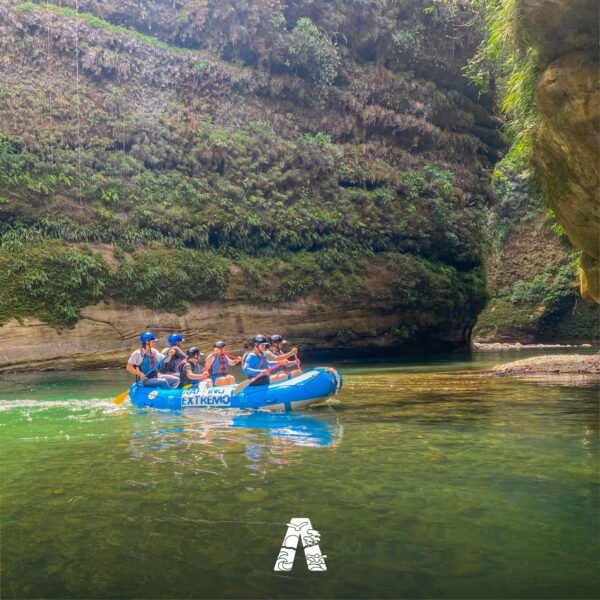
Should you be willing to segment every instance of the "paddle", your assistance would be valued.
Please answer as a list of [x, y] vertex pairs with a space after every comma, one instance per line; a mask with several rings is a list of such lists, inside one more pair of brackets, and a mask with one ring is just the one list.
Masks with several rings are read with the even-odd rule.
[[282, 366], [282, 365], [278, 363], [270, 367], [262, 372], [258, 375], [244, 381], [238, 384], [232, 395], [233, 396], [237, 395], [252, 383], [258, 379], [264, 376], [275, 369]]
[[[127, 397], [129, 394], [134, 392], [141, 383], [142, 379], [141, 378], [133, 384], [129, 389], [114, 398], [112, 402], [118, 405], [122, 403]], [[146, 375], [151, 372], [157, 370], [158, 368], [167, 357], [172, 355], [170, 351], [165, 356], [154, 365], [154, 367], [151, 367], [149, 371], [143, 374]]]

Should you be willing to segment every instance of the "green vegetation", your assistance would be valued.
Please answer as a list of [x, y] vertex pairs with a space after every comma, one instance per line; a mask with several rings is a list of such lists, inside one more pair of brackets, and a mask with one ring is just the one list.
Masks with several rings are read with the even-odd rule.
[[439, 263], [432, 263], [416, 257], [394, 253], [390, 255], [388, 264], [392, 275], [390, 290], [391, 297], [405, 309], [414, 313], [425, 313], [430, 310], [441, 310], [451, 321], [467, 314], [474, 316], [484, 307], [488, 299], [485, 271], [481, 268], [466, 272], [461, 272], [450, 266]]
[[15, 11], [25, 11], [29, 10], [50, 12], [56, 15], [72, 18], [76, 18], [92, 26], [114, 35], [126, 35], [131, 36], [146, 44], [160, 48], [176, 52], [184, 52], [184, 49], [171, 46], [155, 37], [147, 35], [126, 27], [114, 25], [105, 20], [87, 12], [78, 12], [73, 8], [58, 6], [49, 2], [42, 4], [38, 4], [31, 2], [25, 2], [15, 5]]
[[[144, 165], [154, 162], [151, 154], [133, 156], [118, 149], [108, 152], [81, 152], [82, 177], [87, 181], [81, 197], [93, 209], [94, 223], [77, 223], [76, 215], [57, 217], [23, 203], [21, 198], [8, 199], [3, 209], [13, 213], [0, 228], [4, 240], [18, 242], [19, 236], [64, 239], [70, 241], [117, 243], [161, 242], [169, 246], [202, 249], [213, 247], [231, 256], [232, 250], [262, 256], [303, 249], [335, 248], [342, 251], [361, 249], [368, 251], [415, 250], [430, 258], [469, 268], [479, 261], [477, 224], [482, 223], [483, 211], [471, 207], [460, 211], [451, 171], [427, 163], [421, 172], [409, 170], [396, 186], [376, 187], [362, 185], [338, 186], [337, 179], [360, 181], [363, 175], [349, 164], [341, 148], [331, 142], [330, 136], [321, 132], [304, 134], [294, 143], [263, 129], [257, 137], [255, 124], [237, 131], [217, 127], [208, 119], [191, 138], [192, 150], [187, 156], [178, 148], [167, 146], [162, 151], [178, 153], [178, 170], [157, 170]], [[76, 153], [64, 150], [50, 167], [39, 155], [18, 152], [19, 139], [0, 137], [0, 148], [10, 146], [7, 184], [25, 182], [32, 190], [46, 184], [46, 194], [77, 184]], [[428, 238], [415, 239], [410, 232], [429, 229]], [[198, 164], [206, 166], [205, 178], [192, 175]], [[130, 217], [126, 226], [115, 212], [127, 211]], [[53, 169], [41, 177], [34, 174], [39, 168]], [[295, 169], [290, 163], [291, 157], [300, 164]], [[100, 155], [103, 159], [99, 170], [95, 165]]]
[[[44, 2], [8, 6], [10, 18], [2, 29], [8, 50], [0, 91], [4, 127], [0, 139], [0, 252], [4, 262], [17, 255], [23, 277], [52, 282], [57, 302], [3, 274], [1, 323], [10, 317], [39, 316], [54, 324], [72, 324], [86, 305], [103, 299], [183, 313], [193, 301], [209, 299], [280, 303], [304, 300], [312, 304], [368, 305], [409, 312], [415, 328], [433, 327], [440, 321], [450, 328], [468, 327], [482, 303], [482, 239], [490, 165], [498, 149], [493, 136], [477, 137], [471, 112], [491, 118], [459, 75], [467, 57], [475, 52], [477, 37], [451, 38], [458, 25], [467, 26], [475, 14], [468, 8], [462, 13], [437, 2], [425, 13], [419, 0], [386, 3], [256, 0], [130, 4], [125, 21], [120, 3], [91, 0], [76, 14], [74, 0], [64, 0], [60, 6]], [[71, 282], [56, 266], [67, 260], [78, 261], [81, 285]], [[79, 48], [74, 48], [72, 30], [81, 25]]]
[[489, 226], [489, 242], [488, 273], [491, 299], [484, 311], [479, 315], [475, 329], [476, 336], [485, 340], [515, 339], [539, 342], [579, 342], [592, 340], [600, 329], [600, 317], [597, 310], [581, 300], [577, 289], [579, 258], [560, 230], [552, 225], [541, 202], [529, 193], [527, 177], [505, 167], [498, 170], [494, 183], [499, 202], [492, 208]]
[[332, 85], [337, 75], [340, 64], [340, 57], [336, 46], [312, 21], [309, 17], [300, 18], [291, 32], [292, 36], [288, 51], [291, 57], [290, 64], [304, 72], [310, 79], [314, 85], [318, 96], [322, 96], [327, 93], [328, 88]]
[[318, 291], [320, 300], [329, 303], [339, 301], [349, 302], [369, 299], [364, 284], [364, 277], [366, 273], [366, 260], [356, 253], [347, 253], [334, 249], [310, 252], [303, 251], [269, 259], [244, 258], [239, 262], [244, 278], [243, 284], [236, 290], [236, 294], [240, 299], [257, 303], [281, 303], [293, 301], [307, 296], [312, 292]]
[[37, 316], [47, 322], [54, 324], [69, 324], [78, 320], [80, 309], [101, 299], [109, 274], [108, 264], [98, 255], [84, 249], [75, 249], [66, 247], [58, 242], [41, 246], [23, 247], [16, 253], [0, 249], [0, 323], [4, 323], [10, 317], [22, 318], [28, 316]]
[[497, 86], [496, 93], [501, 102], [501, 108], [505, 118], [504, 131], [511, 145], [510, 151], [503, 161], [505, 165], [513, 162], [513, 167], [523, 170], [527, 166], [533, 147], [533, 142], [539, 119], [539, 114], [535, 104], [535, 94], [537, 83], [545, 65], [535, 51], [524, 43], [519, 32], [519, 17], [517, 9], [517, 0], [487, 0], [481, 4], [487, 15], [488, 37], [470, 62], [466, 70], [468, 77], [482, 92], [487, 93], [491, 81]]
[[[0, 187], [5, 188], [19, 186], [44, 195], [48, 195], [55, 190], [57, 186], [71, 187], [74, 178], [67, 175], [54, 165], [45, 165], [46, 172], [35, 173], [36, 157], [30, 153], [21, 151], [19, 138], [13, 137], [8, 137], [0, 133]], [[9, 201], [5, 199], [5, 204]]]
[[130, 258], [124, 256], [117, 267], [110, 267], [101, 254], [84, 245], [70, 247], [58, 241], [21, 247], [18, 253], [0, 247], [0, 325], [12, 316], [21, 319], [28, 316], [37, 316], [49, 323], [59, 325], [73, 324], [80, 316], [80, 309], [105, 298], [116, 298], [125, 304], [167, 309], [178, 314], [184, 313], [192, 300], [216, 300], [224, 298], [229, 279], [229, 261], [210, 252], [200, 253], [188, 250], [147, 250], [135, 252]]

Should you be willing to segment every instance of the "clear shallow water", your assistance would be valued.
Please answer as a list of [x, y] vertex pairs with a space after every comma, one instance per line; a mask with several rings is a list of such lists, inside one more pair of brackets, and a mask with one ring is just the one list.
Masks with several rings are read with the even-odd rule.
[[[196, 410], [179, 414], [112, 406], [110, 399], [128, 386], [128, 375], [119, 371], [9, 375], [0, 377], [0, 419], [2, 506], [2, 598], [34, 598], [550, 598], [598, 597], [600, 581], [595, 569], [600, 553], [598, 390], [595, 383], [572, 379], [567, 386], [555, 382], [483, 376], [482, 367], [528, 355], [478, 354], [472, 361], [446, 357], [427, 363], [338, 364], [346, 381], [336, 406], [282, 416]], [[327, 573], [309, 573], [300, 550], [291, 574], [272, 571], [289, 518], [307, 516], [321, 533], [321, 549], [327, 556]]]

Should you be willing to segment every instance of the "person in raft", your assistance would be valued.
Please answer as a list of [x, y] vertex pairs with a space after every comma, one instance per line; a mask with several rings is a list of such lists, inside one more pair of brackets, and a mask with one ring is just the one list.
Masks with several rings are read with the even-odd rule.
[[216, 341], [213, 345], [213, 352], [207, 357], [205, 365], [205, 372], [212, 382], [214, 386], [232, 385], [236, 383], [235, 377], [229, 373], [231, 367], [239, 363], [243, 358], [228, 354], [225, 350], [226, 344], [222, 341]]
[[252, 349], [244, 355], [243, 372], [249, 378], [257, 378], [249, 385], [266, 385], [270, 383], [270, 379], [269, 374], [272, 367], [280, 366], [283, 367], [296, 363], [283, 360], [278, 362], [274, 361], [269, 361], [265, 353], [269, 344], [265, 336], [257, 333], [252, 340]]
[[145, 332], [140, 335], [141, 348], [132, 353], [126, 365], [126, 370], [142, 380], [141, 385], [145, 387], [174, 388], [179, 384], [179, 378], [166, 374], [159, 374], [155, 366], [160, 360], [166, 362], [172, 359], [171, 349], [166, 357], [153, 347], [157, 339], [153, 332]]
[[197, 347], [192, 347], [187, 352], [187, 358], [181, 365], [179, 369], [179, 387], [181, 388], [196, 384], [201, 380], [205, 380], [205, 375], [203, 375], [201, 366], [200, 365], [200, 357], [203, 355]]
[[[272, 335], [269, 339], [269, 346], [265, 352], [265, 354], [268, 360], [274, 362], [280, 362], [285, 361], [293, 356], [297, 359], [297, 348], [292, 348], [289, 352], [285, 353], [282, 347], [288, 343], [279, 335]], [[303, 372], [298, 368], [288, 373], [283, 366], [275, 368], [271, 373], [270, 380], [271, 383], [294, 377], [301, 374]]]
[[179, 368], [188, 357], [181, 348], [181, 345], [184, 340], [180, 334], [175, 333], [168, 336], [169, 347], [162, 350], [163, 355], [167, 354], [170, 350], [174, 350], [171, 360], [162, 363], [159, 368], [159, 372], [162, 374], [167, 374], [172, 376], [179, 377]]

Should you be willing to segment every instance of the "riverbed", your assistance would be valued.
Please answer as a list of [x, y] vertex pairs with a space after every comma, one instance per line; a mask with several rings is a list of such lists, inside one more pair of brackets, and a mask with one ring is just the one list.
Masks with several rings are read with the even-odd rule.
[[[270, 415], [200, 409], [174, 413], [117, 406], [109, 401], [131, 382], [124, 370], [19, 374], [0, 376], [0, 414], [2, 505], [2, 598], [572, 598], [597, 597], [600, 583], [595, 567], [600, 552], [599, 443], [599, 401], [597, 381], [573, 378], [567, 381], [489, 376], [486, 370], [496, 363], [530, 356], [525, 352], [422, 357], [403, 361], [335, 364], [344, 377], [344, 387], [332, 405], [289, 415]], [[307, 517], [318, 532], [327, 572], [309, 572], [301, 548], [289, 573], [273, 571], [290, 518]]]

